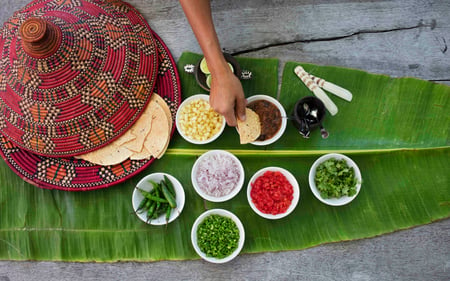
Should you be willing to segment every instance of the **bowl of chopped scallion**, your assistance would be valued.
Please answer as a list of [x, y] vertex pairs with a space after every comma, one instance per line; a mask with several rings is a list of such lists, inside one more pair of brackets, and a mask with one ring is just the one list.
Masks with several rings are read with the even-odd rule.
[[201, 214], [196, 220], [193, 225], [191, 233], [191, 240], [194, 248], [198, 255], [205, 260], [212, 263], [225, 263], [232, 260], [239, 254], [244, 244], [245, 238], [245, 232], [242, 224], [238, 217], [229, 211], [222, 209], [211, 209]]
[[309, 183], [311, 190], [317, 199], [328, 205], [335, 206], [341, 206], [350, 203], [358, 194], [360, 192], [362, 180], [361, 174], [358, 166], [352, 159], [345, 155], [336, 153], [331, 153], [322, 156], [315, 161], [312, 166], [309, 173]]

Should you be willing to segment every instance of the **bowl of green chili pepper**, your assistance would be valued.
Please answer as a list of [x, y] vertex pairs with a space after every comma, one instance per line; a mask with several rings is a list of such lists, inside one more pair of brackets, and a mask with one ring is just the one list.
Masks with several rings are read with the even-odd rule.
[[134, 211], [141, 220], [152, 225], [164, 225], [170, 223], [178, 217], [182, 211], [185, 203], [185, 195], [183, 187], [179, 181], [176, 178], [169, 174], [163, 173], [154, 173], [146, 176], [137, 183], [132, 195], [132, 203]]
[[309, 173], [309, 183], [311, 190], [316, 198], [327, 205], [336, 206], [341, 206], [349, 203], [356, 198], [361, 188], [362, 178], [360, 170], [356, 163], [352, 159], [345, 155], [336, 153], [330, 153], [319, 157], [313, 164]]
[[193, 225], [191, 233], [191, 240], [194, 248], [198, 255], [205, 260], [212, 263], [225, 263], [230, 261], [236, 257], [240, 252], [244, 244], [245, 238], [245, 233], [243, 225], [237, 216], [227, 210], [221, 209], [211, 209], [201, 214], [196, 220]]

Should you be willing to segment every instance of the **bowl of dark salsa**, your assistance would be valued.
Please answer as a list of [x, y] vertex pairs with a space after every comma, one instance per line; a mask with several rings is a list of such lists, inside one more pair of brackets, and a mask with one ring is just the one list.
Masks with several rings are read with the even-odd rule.
[[286, 112], [282, 105], [274, 98], [270, 96], [264, 95], [254, 95], [247, 99], [248, 102], [247, 107], [251, 109], [257, 113], [260, 119], [261, 125], [261, 133], [257, 140], [251, 143], [257, 145], [267, 145], [273, 143], [279, 139], [285, 131], [287, 123]]

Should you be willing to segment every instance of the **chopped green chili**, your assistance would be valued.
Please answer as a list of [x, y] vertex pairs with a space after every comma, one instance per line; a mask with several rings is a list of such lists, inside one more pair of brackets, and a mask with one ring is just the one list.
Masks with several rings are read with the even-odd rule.
[[221, 259], [226, 257], [233, 253], [237, 249], [240, 236], [239, 230], [235, 222], [231, 218], [219, 215], [210, 215], [203, 220], [199, 225], [197, 231], [197, 243], [201, 251], [207, 256]]

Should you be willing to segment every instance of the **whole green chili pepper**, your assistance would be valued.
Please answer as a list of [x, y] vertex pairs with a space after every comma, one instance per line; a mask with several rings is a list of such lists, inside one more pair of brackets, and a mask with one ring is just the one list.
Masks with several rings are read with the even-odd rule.
[[168, 223], [172, 210], [172, 208], [168, 207], [170, 208], [167, 208], [165, 219], [166, 220], [166, 224]]
[[168, 201], [168, 200], [161, 198], [151, 194], [151, 193], [144, 190], [138, 188], [138, 189], [144, 197], [145, 197], [156, 202], [167, 203]]
[[148, 223], [153, 216], [154, 212], [156, 208], [156, 202], [152, 202], [152, 203], [147, 213], [147, 221]]
[[141, 211], [145, 210], [146, 205], [149, 200], [148, 198], [144, 197], [143, 201], [142, 199], [141, 201], [137, 209], [136, 208], [136, 213], [140, 212]]
[[166, 185], [168, 189], [175, 198], [176, 195], [175, 190], [173, 184], [167, 176], [168, 175], [164, 175], [164, 182]]
[[176, 208], [176, 205], [177, 207], [176, 201], [173, 195], [171, 194], [166, 185], [163, 181], [162, 184], [162, 192], [164, 196], [168, 202], [171, 208]]
[[154, 190], [158, 190], [159, 188], [159, 184], [152, 180], [148, 180], [148, 183], [149, 181], [152, 185], [154, 189]]

